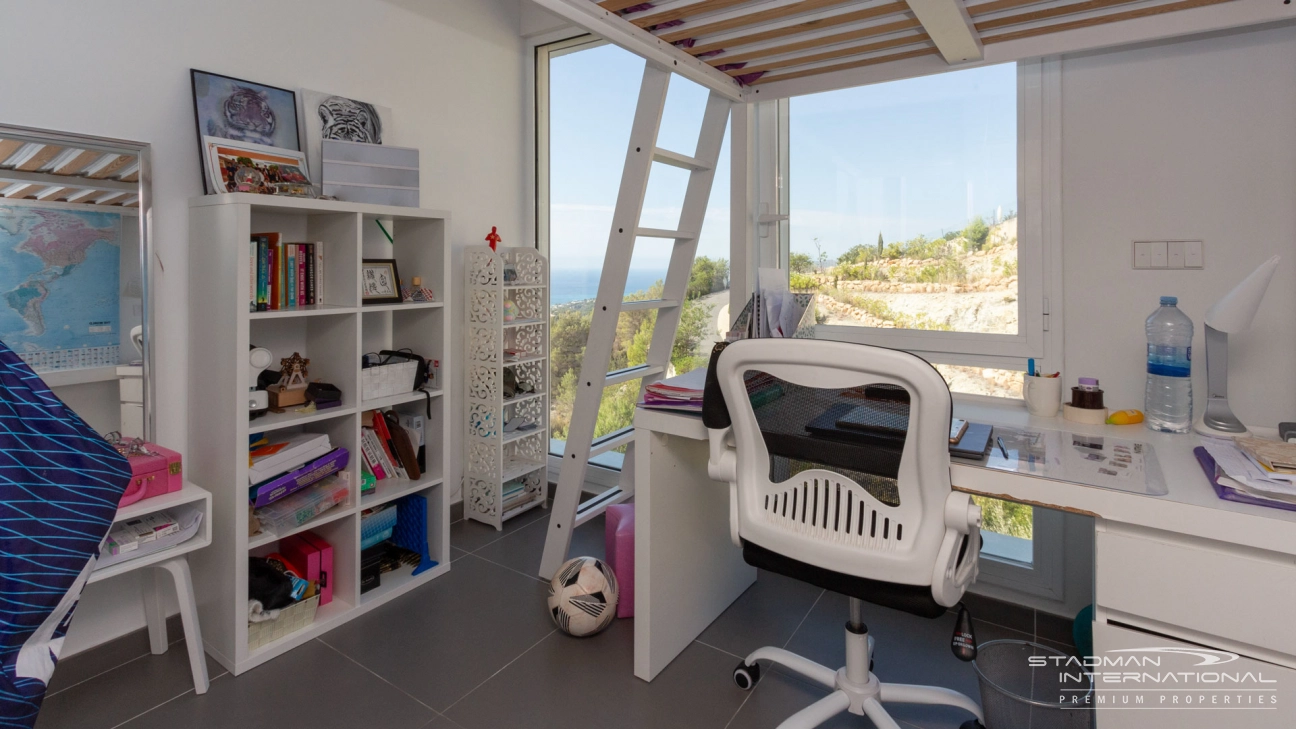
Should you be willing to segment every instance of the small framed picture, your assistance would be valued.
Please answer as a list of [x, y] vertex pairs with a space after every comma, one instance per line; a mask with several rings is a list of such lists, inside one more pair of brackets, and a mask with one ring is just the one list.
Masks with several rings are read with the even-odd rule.
[[385, 304], [402, 303], [397, 264], [394, 259], [364, 259], [362, 265], [362, 304]]

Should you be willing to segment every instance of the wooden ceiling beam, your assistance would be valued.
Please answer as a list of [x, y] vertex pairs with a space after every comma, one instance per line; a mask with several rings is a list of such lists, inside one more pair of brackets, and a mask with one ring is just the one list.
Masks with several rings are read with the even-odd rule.
[[967, 8], [962, 0], [905, 0], [939, 50], [947, 63], [955, 64], [981, 60], [984, 54], [980, 38]]
[[[687, 51], [694, 55], [760, 42], [877, 18], [909, 12], [908, 4], [902, 1], [886, 2], [864, 9], [816, 19], [738, 37], [696, 45]], [[692, 37], [689, 33], [677, 39]], [[668, 40], [668, 35], [661, 38]]]
[[1053, 7], [976, 22], [976, 27], [979, 32], [1010, 26], [1070, 15], [1137, 2], [1141, 0], [1089, 0], [1083, 2]]
[[689, 17], [695, 17], [704, 13], [721, 10], [751, 2], [751, 0], [704, 0], [694, 4], [656, 12], [649, 10], [632, 18], [630, 22], [642, 28], [653, 26], [677, 20], [685, 20]]
[[784, 73], [772, 76], [766, 75], [752, 82], [753, 86], [768, 83], [812, 76], [832, 72], [865, 67], [911, 58], [929, 55], [939, 55], [939, 50], [934, 47], [911, 50], [889, 55], [873, 57], [834, 65]]
[[846, 47], [797, 57], [748, 65], [743, 68], [727, 71], [730, 75], [735, 76], [762, 71], [771, 71], [841, 58], [861, 55], [872, 52], [922, 43], [926, 44], [930, 43], [930, 37], [925, 33], [921, 32], [916, 34], [855, 46]]
[[903, 19], [898, 21], [854, 30], [832, 35], [736, 54], [727, 54], [708, 60], [713, 65], [748, 62], [753, 59], [785, 54], [805, 50], [811, 50], [834, 44], [859, 40], [921, 27], [917, 19]]
[[1236, 0], [1183, 0], [1174, 3], [1137, 9], [1065, 22], [1057, 23], [987, 36], [983, 38], [983, 43], [990, 44], [1083, 28], [1153, 16], [1179, 11], [1231, 2]]

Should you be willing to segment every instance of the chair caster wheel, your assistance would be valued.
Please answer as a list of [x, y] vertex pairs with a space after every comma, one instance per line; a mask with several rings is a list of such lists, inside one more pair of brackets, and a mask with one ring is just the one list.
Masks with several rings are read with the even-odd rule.
[[985, 725], [978, 720], [974, 719], [966, 721], [960, 725], [960, 729], [986, 729]]
[[751, 690], [759, 680], [760, 676], [760, 668], [758, 664], [753, 664], [749, 666], [744, 663], [740, 663], [733, 671], [733, 679], [736, 685], [741, 689], [745, 691]]

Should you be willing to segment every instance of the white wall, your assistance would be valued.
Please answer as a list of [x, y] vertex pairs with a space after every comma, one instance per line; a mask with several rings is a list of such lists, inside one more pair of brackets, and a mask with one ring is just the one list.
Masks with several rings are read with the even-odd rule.
[[[1272, 427], [1280, 420], [1296, 420], [1296, 325], [1296, 285], [1296, 28], [1283, 28], [1065, 59], [1062, 78], [1063, 217], [1066, 377], [1098, 376], [1111, 408], [1143, 407], [1145, 351], [1144, 319], [1158, 306], [1158, 295], [1178, 295], [1180, 308], [1195, 322], [1194, 393], [1197, 414], [1205, 405], [1205, 358], [1202, 322], [1207, 308], [1264, 260], [1277, 253], [1284, 257], [1251, 332], [1231, 337], [1230, 401], [1242, 421]], [[1136, 240], [1201, 239], [1206, 243], [1204, 271], [1132, 271], [1131, 241]]]
[[[462, 246], [479, 242], [494, 224], [510, 244], [530, 243], [523, 222], [523, 59], [518, 0], [223, 0], [217, 3], [194, 0], [115, 0], [91, 3], [62, 0], [28, 3], [6, 0], [0, 4], [6, 31], [0, 52], [0, 122], [145, 141], [152, 144], [155, 248], [153, 323], [156, 352], [158, 441], [183, 452], [186, 439], [187, 340], [188, 332], [187, 199], [203, 193], [188, 69], [197, 68], [292, 89], [306, 88], [334, 92], [393, 108], [392, 143], [421, 148], [423, 206], [452, 210], [453, 280], [462, 266]], [[136, 577], [127, 576], [96, 585], [86, 592], [68, 641], [69, 653], [141, 626]], [[449, 458], [448, 483], [459, 484], [458, 458]], [[460, 387], [452, 385], [452, 423], [457, 420]]]

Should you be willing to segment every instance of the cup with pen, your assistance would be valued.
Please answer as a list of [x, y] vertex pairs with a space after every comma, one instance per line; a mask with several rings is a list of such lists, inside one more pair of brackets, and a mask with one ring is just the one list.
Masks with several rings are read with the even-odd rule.
[[1062, 380], [1059, 372], [1046, 374], [1036, 367], [1035, 359], [1029, 359], [1027, 371], [1023, 378], [1023, 396], [1030, 414], [1039, 417], [1055, 417], [1060, 409], [1062, 392]]

